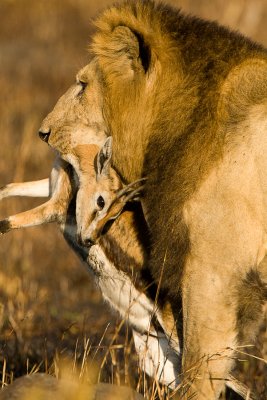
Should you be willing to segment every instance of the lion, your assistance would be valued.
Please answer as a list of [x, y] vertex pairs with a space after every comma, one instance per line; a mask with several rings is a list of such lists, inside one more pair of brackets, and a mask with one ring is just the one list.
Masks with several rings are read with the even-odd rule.
[[[62, 98], [40, 127], [40, 137], [55, 149], [86, 142], [90, 130], [113, 137], [113, 167], [119, 172], [125, 184], [146, 177], [145, 189], [141, 201], [149, 231], [150, 240], [149, 269], [171, 306], [176, 320], [182, 314], [182, 323], [178, 328], [182, 341], [183, 399], [218, 399], [234, 363], [234, 356], [239, 346], [249, 344], [257, 332], [262, 316], [262, 307], [267, 295], [266, 235], [267, 227], [267, 139], [267, 50], [260, 45], [215, 23], [188, 16], [164, 4], [138, 0], [111, 7], [102, 13], [95, 22], [96, 32], [93, 37], [91, 49], [93, 60], [77, 74], [77, 83]], [[88, 115], [95, 116], [95, 125], [88, 126]]]

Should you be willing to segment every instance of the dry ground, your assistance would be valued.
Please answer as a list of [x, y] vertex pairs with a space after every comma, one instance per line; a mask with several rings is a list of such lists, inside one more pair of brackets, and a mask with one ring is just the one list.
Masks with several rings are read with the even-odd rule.
[[[58, 372], [58, 357], [68, 357], [75, 368], [83, 374], [87, 367], [95, 372], [108, 353], [106, 366], [101, 369], [101, 380], [137, 384], [138, 378], [132, 371], [136, 366], [130, 336], [124, 326], [118, 335], [115, 327], [119, 327], [119, 321], [104, 304], [89, 275], [65, 243], [55, 224], [11, 233], [0, 238], [0, 377], [3, 385], [9, 383], [13, 378], [34, 370]], [[103, 0], [0, 0], [0, 129], [1, 133], [0, 186], [12, 181], [34, 180], [46, 177], [50, 174], [53, 157], [51, 150], [38, 138], [37, 133], [41, 121], [59, 97], [73, 81], [76, 71], [88, 61], [86, 49], [92, 29], [89, 19], [112, 1]], [[255, 39], [267, 45], [267, 0], [178, 0], [172, 2], [186, 11], [217, 20], [240, 30]], [[239, 362], [236, 374], [246, 383], [257, 389], [263, 399], [267, 399], [267, 382], [266, 363], [255, 358], [247, 357], [240, 353], [237, 358], [247, 361]], [[8, 199], [0, 203], [0, 218], [27, 209], [40, 203], [37, 199]], [[258, 357], [267, 359], [267, 336], [265, 323], [262, 328], [260, 338], [250, 351]], [[96, 380], [99, 373], [94, 373], [91, 380]]]

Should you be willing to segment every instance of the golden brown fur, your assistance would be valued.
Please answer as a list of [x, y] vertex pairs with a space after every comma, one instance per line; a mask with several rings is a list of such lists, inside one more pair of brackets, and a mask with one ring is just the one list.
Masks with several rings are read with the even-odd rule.
[[[266, 271], [264, 260], [266, 254], [267, 210], [266, 146], [267, 118], [267, 54], [265, 49], [238, 34], [212, 23], [183, 15], [167, 6], [149, 1], [130, 1], [120, 6], [112, 7], [103, 13], [96, 22], [97, 31], [93, 38], [92, 51], [95, 59], [78, 74], [78, 88], [82, 89], [80, 95], [69, 99], [69, 114], [61, 119], [60, 104], [44, 123], [40, 131], [49, 133], [48, 143], [59, 150], [58, 142], [75, 138], [75, 132], [68, 131], [68, 119], [72, 116], [73, 126], [86, 118], [90, 109], [90, 87], [92, 83], [97, 87], [99, 105], [103, 101], [102, 118], [105, 133], [114, 136], [114, 165], [127, 183], [144, 176], [148, 178], [142, 203], [151, 236], [150, 271], [160, 285], [177, 316], [183, 311], [183, 369], [185, 381], [191, 386], [183, 398], [189, 398], [194, 392], [197, 399], [218, 399], [232, 365], [233, 347], [251, 339], [243, 336], [247, 326], [251, 329], [251, 317], [243, 317], [248, 304], [253, 309], [260, 307], [265, 293]], [[248, 286], [252, 271], [259, 270], [259, 277]], [[219, 353], [225, 356], [218, 360], [213, 357]], [[247, 305], [241, 299], [248, 295]]]
[[[184, 318], [184, 373], [206, 355], [210, 356], [223, 349], [240, 343], [237, 338], [238, 330], [246, 331], [246, 324], [241, 328], [240, 310], [236, 316], [238, 323], [236, 328], [234, 308], [224, 305], [225, 300], [218, 288], [210, 290], [213, 278], [217, 274], [216, 267], [207, 265], [207, 257], [199, 256], [195, 262], [194, 253], [199, 253], [200, 240], [192, 238], [192, 218], [184, 218], [188, 200], [193, 198], [210, 172], [216, 170], [228, 152], [234, 157], [232, 149], [245, 137], [248, 141], [252, 133], [244, 128], [247, 115], [253, 106], [264, 103], [267, 98], [267, 55], [264, 49], [244, 38], [214, 24], [187, 17], [162, 5], [155, 5], [150, 2], [131, 2], [125, 5], [107, 10], [96, 22], [97, 32], [93, 39], [93, 52], [97, 58], [104, 81], [104, 97], [108, 99], [106, 112], [114, 142], [114, 165], [128, 181], [144, 176], [148, 178], [143, 204], [152, 239], [150, 267], [154, 276], [159, 280], [163, 268], [162, 286], [166, 290], [173, 305], [180, 300], [178, 296], [182, 295]], [[221, 384], [211, 379], [217, 376], [223, 377], [232, 364], [226, 356], [224, 361], [199, 364], [197, 374], [204, 379], [195, 381], [185, 398], [197, 391], [197, 398], [218, 398]], [[230, 276], [235, 279], [235, 269], [240, 271], [239, 262], [229, 258], [228, 276], [220, 275], [226, 287]], [[233, 334], [224, 337], [202, 328], [202, 324], [209, 325], [211, 330], [226, 329]], [[251, 256], [247, 256], [241, 269], [245, 280]], [[214, 305], [212, 321], [206, 315], [212, 301]], [[226, 228], [226, 223], [215, 233], [218, 241], [222, 235], [222, 230]], [[197, 229], [210, 229], [200, 219]], [[249, 220], [247, 210], [237, 218]], [[233, 319], [221, 317], [227, 309]], [[236, 232], [230, 227], [228, 233], [234, 239]], [[225, 212], [231, 212], [231, 203], [227, 203]], [[199, 295], [206, 306], [199, 307]], [[213, 247], [206, 245], [205, 252], [213, 251]], [[249, 300], [255, 310], [255, 302], [250, 295]], [[262, 224], [257, 230], [265, 231], [266, 225]], [[228, 293], [235, 303], [234, 291]], [[201, 284], [203, 269], [207, 275]], [[251, 202], [261, 200], [252, 195]], [[243, 296], [248, 294], [249, 290], [242, 290]], [[220, 262], [216, 256], [212, 263]], [[195, 378], [193, 370], [191, 379]]]

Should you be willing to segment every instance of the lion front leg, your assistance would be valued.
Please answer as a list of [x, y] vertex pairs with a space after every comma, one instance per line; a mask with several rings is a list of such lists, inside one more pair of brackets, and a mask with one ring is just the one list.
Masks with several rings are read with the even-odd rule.
[[236, 330], [236, 314], [234, 298], [234, 289], [231, 289], [231, 278], [221, 273], [221, 269], [217, 266], [208, 266], [201, 263], [199, 259], [190, 259], [187, 264], [187, 272], [184, 279], [182, 292], [183, 300], [184, 337], [182, 369], [183, 369], [183, 399], [210, 400], [218, 399], [224, 388], [233, 363], [233, 355], [237, 337]]

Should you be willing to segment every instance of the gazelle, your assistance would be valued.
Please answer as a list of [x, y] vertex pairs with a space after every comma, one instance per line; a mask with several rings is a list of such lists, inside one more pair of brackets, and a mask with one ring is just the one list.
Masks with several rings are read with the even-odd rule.
[[[110, 137], [99, 152], [98, 145], [88, 144], [78, 145], [61, 156], [67, 161], [57, 157], [50, 179], [33, 182], [7, 185], [0, 190], [0, 198], [12, 196], [52, 196], [46, 203], [33, 209], [10, 217], [0, 222], [0, 232], [5, 233], [10, 230], [57, 221], [66, 239], [93, 272], [97, 283], [104, 297], [132, 326], [134, 340], [139, 359], [140, 367], [153, 377], [173, 388], [179, 383], [180, 359], [180, 349], [173, 316], [168, 304], [157, 303], [154, 296], [158, 288], [153, 288], [152, 281], [145, 267], [146, 256], [145, 239], [141, 234], [146, 228], [139, 203], [135, 203], [127, 209], [128, 202], [138, 196], [141, 182], [137, 182], [124, 187], [119, 176], [111, 166], [112, 144]], [[248, 389], [230, 376], [227, 385], [246, 398]], [[112, 219], [113, 223], [106, 234], [100, 235]], [[97, 242], [93, 247], [91, 242]]]
[[[94, 160], [100, 148], [95, 145], [79, 145], [74, 148], [69, 156], [75, 166], [77, 174], [71, 166], [61, 158], [57, 158], [50, 179], [33, 182], [7, 185], [0, 190], [0, 198], [12, 196], [52, 196], [47, 202], [31, 210], [8, 217], [0, 222], [0, 233], [5, 233], [11, 230], [53, 222], [57, 222], [66, 239], [94, 274], [95, 280], [101, 291], [103, 296], [121, 316], [132, 325], [134, 339], [140, 363], [140, 367], [150, 375], [165, 384], [173, 388], [178, 384], [179, 358], [179, 345], [170, 347], [171, 338], [166, 336], [160, 322], [161, 318], [161, 313], [147, 292], [152, 292], [152, 285], [146, 290], [148, 283], [144, 269], [146, 254], [138, 230], [143, 222], [140, 218], [140, 208], [136, 212], [132, 210], [127, 211], [119, 218], [115, 222], [107, 235], [101, 239], [100, 243], [91, 249], [83, 244], [81, 240], [77, 240], [77, 228], [75, 212], [75, 194], [79, 198], [82, 192], [79, 193], [78, 186], [79, 180], [83, 189], [95, 185], [95, 177]], [[76, 212], [79, 219], [82, 209], [77, 208]], [[165, 315], [171, 318], [171, 314], [166, 307]], [[122, 186], [118, 176], [117, 183]], [[78, 200], [76, 204], [82, 204]], [[174, 331], [174, 320], [172, 326]], [[88, 203], [91, 198], [87, 198]]]

